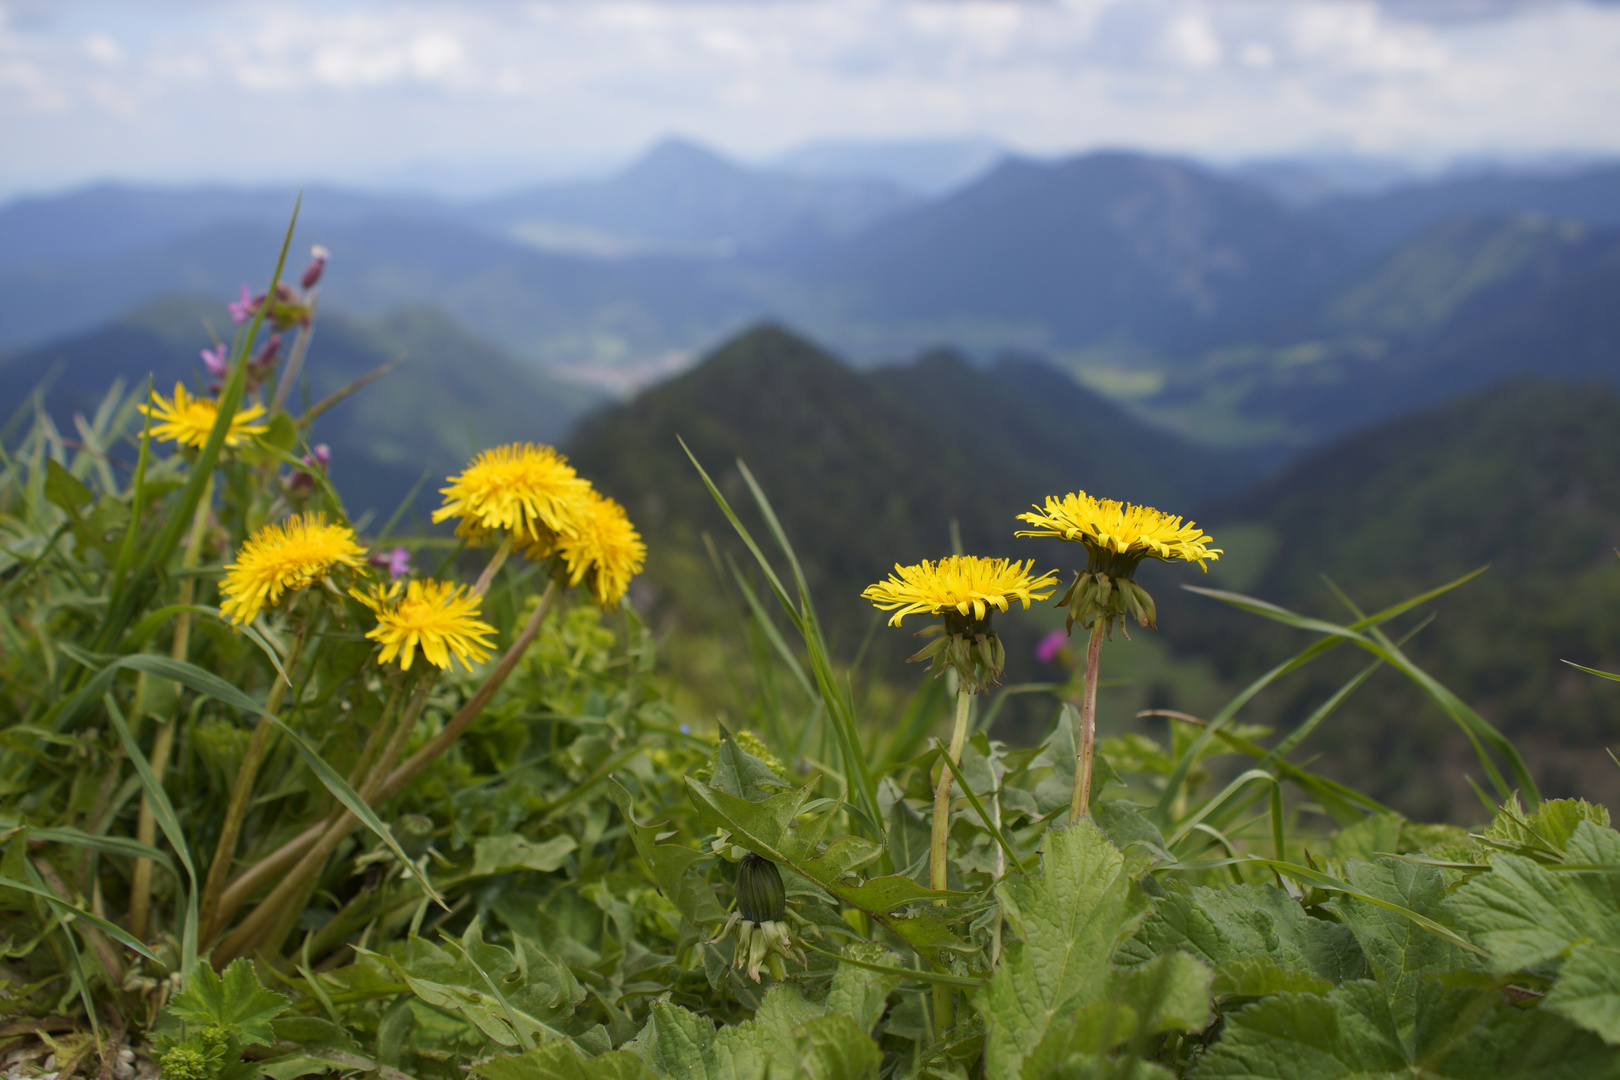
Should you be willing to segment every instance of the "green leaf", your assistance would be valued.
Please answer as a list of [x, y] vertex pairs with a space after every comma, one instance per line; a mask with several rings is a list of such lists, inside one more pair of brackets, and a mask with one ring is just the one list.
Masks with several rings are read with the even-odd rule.
[[1192, 1074], [1195, 1080], [1429, 1080], [1577, 1080], [1616, 1075], [1620, 1054], [1544, 1010], [1520, 1010], [1505, 1004], [1491, 991], [1445, 988], [1433, 979], [1422, 982], [1414, 998], [1412, 1035], [1403, 1038], [1382, 988], [1370, 981], [1350, 982], [1326, 995], [1283, 993], [1265, 999], [1227, 1016], [1222, 1039], [1205, 1054]]
[[[1473, 937], [1493, 954], [1498, 972], [1511, 972], [1558, 956], [1575, 943], [1589, 939], [1610, 947], [1620, 947], [1620, 882], [1612, 875], [1557, 872], [1523, 856], [1500, 854], [1493, 857], [1491, 872], [1475, 876], [1458, 890], [1452, 905], [1473, 932]], [[1582, 822], [1576, 832], [1597, 831], [1597, 826]]]
[[1193, 1032], [1202, 1031], [1211, 1022], [1210, 991], [1213, 973], [1209, 967], [1189, 954], [1177, 951], [1166, 953], [1145, 964], [1115, 970], [1111, 977], [1106, 1000], [1127, 1005], [1135, 1014], [1141, 1031], [1156, 1033], [1175, 1030]]
[[883, 1057], [878, 1047], [856, 1021], [845, 1015], [828, 1015], [810, 1020], [794, 1032], [798, 1057], [796, 1074], [818, 1080], [876, 1080]]
[[1212, 994], [1222, 997], [1259, 997], [1284, 992], [1307, 993], [1325, 995], [1331, 991], [1333, 984], [1304, 971], [1283, 969], [1268, 957], [1254, 956], [1228, 961], [1217, 967], [1211, 987]]
[[480, 877], [523, 870], [552, 873], [564, 865], [569, 855], [578, 848], [578, 842], [573, 836], [562, 834], [538, 843], [532, 842], [516, 833], [478, 838], [476, 842], [474, 864], [471, 876]]
[[633, 802], [629, 793], [616, 779], [609, 779], [606, 786], [610, 797], [618, 807], [629, 829], [636, 849], [656, 885], [690, 924], [699, 927], [723, 920], [725, 913], [708, 882], [691, 870], [695, 864], [711, 859], [710, 855], [677, 845], [657, 843], [658, 829], [640, 824], [634, 819]]
[[1558, 1014], [1580, 1027], [1596, 1033], [1611, 1046], [1620, 1045], [1620, 948], [1585, 943], [1574, 948], [1559, 972], [1556, 982], [1543, 1000], [1542, 1007]]
[[1371, 863], [1352, 861], [1345, 866], [1346, 879], [1365, 896], [1346, 895], [1334, 901], [1332, 905], [1354, 932], [1390, 1002], [1390, 1011], [1403, 1037], [1407, 1037], [1414, 1025], [1417, 992], [1424, 977], [1481, 968], [1482, 959], [1416, 924], [1408, 916], [1373, 903], [1368, 898], [1383, 900], [1452, 928], [1455, 918], [1444, 902], [1447, 894], [1440, 869], [1385, 857]]
[[1271, 885], [1233, 885], [1218, 889], [1171, 882], [1154, 912], [1120, 950], [1119, 962], [1135, 964], [1174, 950], [1186, 951], [1217, 970], [1234, 961], [1263, 957], [1281, 971], [1300, 972], [1333, 984], [1369, 976], [1371, 969], [1352, 931], [1344, 925], [1310, 916], [1286, 891]]
[[[850, 1017], [862, 1032], [869, 1032], [884, 1013], [888, 996], [901, 983], [901, 976], [871, 970], [852, 963], [840, 963], [823, 1006], [829, 1015], [840, 1015]], [[845, 945], [843, 951], [846, 956], [870, 964], [896, 968], [902, 963], [901, 958], [891, 950], [877, 943], [852, 942]]]
[[167, 1010], [188, 1023], [223, 1028], [245, 1045], [269, 1045], [275, 1041], [276, 1034], [271, 1022], [290, 1006], [288, 999], [261, 986], [250, 962], [245, 959], [236, 959], [221, 974], [216, 974], [206, 961], [200, 961], [188, 975], [186, 989], [171, 1000]]
[[936, 965], [945, 966], [947, 953], [967, 946], [933, 913], [904, 914], [902, 909], [929, 901], [957, 899], [959, 894], [926, 890], [909, 878], [890, 876], [858, 881], [854, 872], [883, 855], [883, 847], [858, 836], [841, 836], [820, 849], [820, 839], [839, 810], [834, 806], [812, 821], [795, 824], [810, 795], [810, 785], [757, 802], [740, 799], [686, 777], [687, 791], [702, 820], [728, 829], [735, 842], [817, 884], [842, 902], [860, 908]]
[[481, 1080], [654, 1080], [654, 1074], [634, 1054], [624, 1051], [611, 1051], [587, 1060], [569, 1040], [551, 1040], [519, 1055], [499, 1055], [474, 1063], [469, 1071]]
[[46, 475], [44, 489], [47, 500], [73, 517], [77, 517], [78, 509], [95, 497], [91, 489], [75, 477], [55, 459], [49, 457], [46, 462]]
[[1123, 856], [1094, 824], [1085, 819], [1073, 825], [1045, 833], [1041, 877], [1016, 876], [996, 888], [1008, 921], [1017, 939], [1006, 944], [1000, 966], [972, 1002], [986, 1021], [985, 1061], [989, 1076], [1018, 1077], [1025, 1058], [1039, 1045], [1056, 1019], [1106, 998], [1113, 970], [1111, 959], [1120, 942], [1138, 926], [1151, 909], [1151, 901], [1127, 872]]

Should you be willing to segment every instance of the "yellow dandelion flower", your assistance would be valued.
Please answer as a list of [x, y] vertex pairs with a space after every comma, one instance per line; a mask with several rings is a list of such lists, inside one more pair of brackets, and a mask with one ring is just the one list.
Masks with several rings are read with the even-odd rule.
[[[154, 392], [151, 405], [138, 406], [140, 412], [158, 421], [152, 428], [152, 434], [160, 440], [175, 441], [197, 449], [204, 445], [217, 419], [218, 408], [216, 400], [191, 396], [182, 384], [176, 382], [172, 401]], [[234, 448], [242, 445], [252, 436], [267, 432], [268, 425], [254, 422], [265, 414], [264, 406], [256, 403], [240, 409], [233, 415], [224, 446]]]
[[551, 541], [534, 544], [525, 554], [532, 559], [558, 555], [566, 569], [571, 587], [586, 579], [597, 604], [611, 610], [617, 608], [632, 579], [644, 567], [646, 547], [621, 504], [588, 488], [570, 509], [571, 524]]
[[366, 557], [349, 526], [326, 523], [321, 515], [312, 514], [293, 517], [284, 522], [266, 525], [251, 536], [237, 552], [236, 561], [226, 566], [221, 611], [238, 624], [250, 623], [264, 607], [276, 604], [284, 594], [308, 586], [339, 567], [361, 568]]
[[1045, 600], [1057, 588], [1055, 573], [1032, 576], [1032, 562], [974, 556], [950, 556], [934, 562], [925, 560], [915, 566], [897, 566], [887, 580], [870, 586], [861, 594], [881, 610], [897, 610], [888, 623], [897, 627], [905, 616], [914, 613], [941, 614], [949, 612], [978, 621], [985, 620], [991, 607], [1006, 612], [1011, 601], [1019, 600], [1027, 610], [1033, 600]]
[[398, 657], [401, 670], [410, 670], [418, 645], [427, 661], [442, 669], [450, 668], [452, 655], [469, 671], [490, 656], [494, 627], [478, 619], [481, 597], [466, 591], [464, 587], [434, 580], [412, 580], [401, 597], [402, 583], [397, 581], [385, 589], [374, 586], [367, 594], [351, 588], [350, 593], [375, 612], [379, 624], [365, 635], [383, 645], [379, 660], [386, 664]]
[[458, 516], [457, 534], [478, 539], [492, 530], [509, 529], [520, 542], [541, 543], [566, 529], [570, 522], [570, 509], [590, 489], [587, 481], [579, 478], [564, 456], [549, 446], [524, 443], [498, 447], [479, 454], [462, 473], [448, 479], [450, 486], [440, 490], [446, 497], [444, 505], [431, 516], [434, 523]]
[[1153, 508], [1092, 497], [1081, 491], [1058, 498], [1048, 496], [1044, 508], [1038, 507], [1018, 517], [1034, 527], [1016, 532], [1017, 537], [1054, 537], [1082, 543], [1105, 557], [1124, 557], [1132, 566], [1143, 557], [1196, 562], [1203, 568], [1206, 560], [1217, 560], [1223, 551], [1207, 546], [1212, 539], [1193, 523]]

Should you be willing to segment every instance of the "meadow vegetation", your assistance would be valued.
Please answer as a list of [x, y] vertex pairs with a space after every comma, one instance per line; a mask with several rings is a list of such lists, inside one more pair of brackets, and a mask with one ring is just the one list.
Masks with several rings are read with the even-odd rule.
[[[497, 1080], [884, 1078], [1604, 1077], [1620, 1075], [1620, 840], [1601, 805], [1544, 798], [1515, 745], [1409, 657], [1399, 624], [1468, 579], [1458, 575], [1335, 623], [1217, 588], [1200, 597], [1308, 642], [1203, 716], [1161, 709], [1140, 732], [1096, 737], [1093, 702], [1125, 630], [1172, 617], [1134, 578], [1141, 560], [1211, 561], [1222, 542], [1178, 518], [1061, 491], [1025, 517], [1031, 553], [1023, 563], [944, 552], [870, 586], [868, 600], [926, 627], [920, 667], [871, 673], [868, 657], [828, 647], [828, 623], [869, 616], [852, 591], [848, 611], [824, 618], [769, 491], [746, 466], [688, 454], [690, 471], [740, 545], [709, 601], [734, 620], [736, 715], [688, 712], [631, 590], [646, 551], [626, 512], [551, 448], [519, 443], [483, 452], [445, 482], [438, 518], [457, 522], [454, 536], [350, 519], [326, 468], [314, 421], [340, 397], [304, 405], [288, 390], [321, 356], [308, 335], [323, 264], [284, 284], [285, 247], [268, 289], [238, 305], [236, 338], [213, 353], [219, 387], [114, 389], [67, 433], [40, 407], [6, 438], [0, 478], [0, 1032], [8, 1077], [205, 1080], [326, 1075]], [[1482, 803], [1475, 828], [1407, 820], [1364, 790], [1313, 771], [1308, 756], [1364, 681], [1391, 671], [1473, 747]], [[1074, 703], [1001, 684], [1006, 632], [1043, 600], [1067, 607], [1078, 677]], [[1260, 693], [1350, 655], [1349, 674], [1260, 728], [1245, 710]], [[1017, 699], [1045, 701], [1046, 724], [1027, 746], [994, 738], [996, 719]]]

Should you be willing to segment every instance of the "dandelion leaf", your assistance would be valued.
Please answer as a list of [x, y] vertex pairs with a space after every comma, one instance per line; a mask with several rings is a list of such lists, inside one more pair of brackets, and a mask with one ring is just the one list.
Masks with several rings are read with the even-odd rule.
[[1056, 1021], [1107, 998], [1113, 974], [1112, 956], [1121, 941], [1139, 925], [1151, 908], [1151, 901], [1129, 874], [1122, 855], [1088, 819], [1045, 834], [1041, 877], [1015, 877], [996, 889], [1016, 939], [1008, 943], [1000, 965], [987, 985], [975, 995], [974, 1004], [986, 1020], [985, 1060], [989, 1076], [1020, 1076], [1025, 1058], [1040, 1045]]
[[578, 842], [572, 835], [562, 834], [537, 843], [514, 833], [500, 836], [484, 837], [476, 841], [474, 864], [471, 876], [480, 877], [523, 870], [554, 872], [563, 866], [569, 854], [578, 848]]
[[797, 1071], [786, 1075], [800, 1075], [819, 1080], [876, 1080], [882, 1061], [882, 1054], [877, 1046], [852, 1018], [844, 1015], [829, 1015], [810, 1020], [796, 1031]]
[[751, 1020], [717, 1029], [708, 1019], [664, 1000], [653, 1004], [648, 1028], [628, 1045], [658, 1076], [675, 1080], [764, 1080], [768, 1077], [805, 1076], [818, 1080], [868, 1080], [875, 1077], [882, 1058], [877, 1046], [854, 1019], [842, 1013], [826, 1014], [822, 1005], [806, 1000], [794, 984], [778, 983], [769, 988]]
[[609, 795], [620, 810], [639, 854], [657, 886], [689, 923], [700, 926], [724, 920], [725, 914], [708, 882], [692, 870], [693, 865], [710, 857], [701, 852], [678, 845], [657, 843], [658, 830], [635, 821], [631, 795], [617, 780], [609, 779], [607, 786]]

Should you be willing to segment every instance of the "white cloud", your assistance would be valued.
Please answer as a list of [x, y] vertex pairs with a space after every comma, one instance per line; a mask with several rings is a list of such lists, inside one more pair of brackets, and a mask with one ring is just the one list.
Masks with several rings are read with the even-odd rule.
[[421, 162], [504, 163], [505, 175], [625, 153], [674, 130], [757, 156], [812, 137], [900, 138], [982, 133], [1040, 153], [1116, 144], [1229, 157], [1320, 148], [1434, 156], [1485, 152], [1620, 151], [1620, 6], [1565, 0], [954, 0], [486, 0], [454, 4], [409, 0], [348, 0], [344, 3], [169, 0], [130, 6], [106, 0], [0, 1], [0, 146], [0, 192], [112, 174], [154, 178], [377, 179]]

